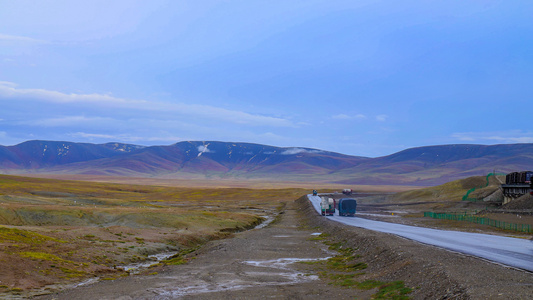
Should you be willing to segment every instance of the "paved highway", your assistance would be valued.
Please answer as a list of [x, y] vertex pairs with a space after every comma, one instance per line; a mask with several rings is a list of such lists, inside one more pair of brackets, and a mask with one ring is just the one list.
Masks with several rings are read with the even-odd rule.
[[[446, 249], [482, 258], [505, 265], [527, 270], [533, 272], [533, 242], [529, 240], [492, 235], [425, 228], [371, 220], [355, 217], [340, 217], [336, 211], [335, 216], [329, 216], [325, 218], [345, 224], [381, 232], [389, 233], [427, 244], [437, 246]], [[309, 199], [317, 211], [320, 212], [320, 196], [307, 195]]]

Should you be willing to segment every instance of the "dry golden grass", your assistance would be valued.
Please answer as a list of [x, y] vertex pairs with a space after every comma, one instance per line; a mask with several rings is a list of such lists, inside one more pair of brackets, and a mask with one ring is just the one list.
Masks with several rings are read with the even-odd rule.
[[359, 192], [380, 192], [384, 193], [399, 192], [420, 188], [416, 186], [394, 185], [355, 185], [337, 184], [314, 182], [307, 182], [280, 180], [276, 181], [272, 180], [246, 179], [248, 180], [226, 179], [218, 179], [214, 180], [202, 179], [179, 179], [157, 178], [126, 177], [116, 176], [83, 175], [83, 174], [68, 175], [62, 174], [24, 174], [23, 176], [39, 178], [44, 178], [66, 180], [75, 180], [93, 182], [101, 182], [127, 184], [176, 187], [205, 188], [239, 188], [264, 189], [298, 188], [310, 191], [316, 189], [323, 191], [340, 191], [345, 188], [349, 188]]
[[285, 201], [293, 200], [310, 191], [298, 188], [270, 189], [228, 188], [196, 188], [72, 181], [0, 175], [0, 247], [5, 250], [0, 253], [0, 283], [0, 293], [19, 293], [57, 283], [95, 276], [114, 278], [125, 275], [124, 271], [117, 267], [146, 259], [147, 255], [170, 250], [178, 251], [196, 247], [209, 240], [226, 237], [232, 232], [252, 227], [260, 223], [263, 216], [274, 214]]
[[488, 196], [498, 190], [500, 183], [491, 176], [487, 187], [480, 188], [488, 183], [485, 176], [475, 176], [446, 183], [442, 185], [431, 187], [401, 192], [390, 196], [389, 201], [397, 203], [424, 202], [447, 202], [452, 203], [457, 202], [461, 202], [463, 197], [469, 189], [477, 188], [474, 192], [469, 195], [472, 197], [478, 197], [480, 198]]

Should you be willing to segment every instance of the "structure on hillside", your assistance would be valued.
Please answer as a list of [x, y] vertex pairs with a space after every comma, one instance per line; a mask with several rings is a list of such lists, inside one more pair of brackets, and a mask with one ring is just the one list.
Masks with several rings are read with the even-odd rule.
[[506, 175], [506, 183], [501, 185], [504, 198], [503, 204], [505, 204], [532, 191], [532, 186], [531, 182], [533, 178], [533, 171], [524, 171], [520, 172], [516, 172], [510, 173]]

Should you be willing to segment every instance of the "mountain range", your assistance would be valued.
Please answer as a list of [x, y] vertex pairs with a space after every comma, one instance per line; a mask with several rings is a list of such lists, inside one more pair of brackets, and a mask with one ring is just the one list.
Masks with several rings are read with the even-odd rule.
[[441, 184], [453, 180], [476, 175], [483, 175], [495, 171], [503, 173], [533, 169], [533, 144], [476, 145], [462, 144], [420, 147], [407, 149], [387, 156], [373, 158], [347, 155], [316, 149], [296, 147], [277, 147], [257, 144], [208, 141], [189, 141], [163, 146], [143, 146], [119, 143], [96, 144], [53, 141], [29, 141], [13, 146], [0, 146], [0, 173], [9, 174], [41, 173], [46, 174], [74, 174], [143, 177], [175, 179], [207, 179], [260, 180], [276, 182], [287, 181], [317, 183], [409, 185], [425, 186]]

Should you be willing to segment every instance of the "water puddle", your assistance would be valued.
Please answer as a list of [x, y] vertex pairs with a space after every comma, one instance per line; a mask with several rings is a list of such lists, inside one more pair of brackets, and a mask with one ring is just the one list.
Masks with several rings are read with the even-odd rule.
[[256, 260], [242, 261], [241, 264], [247, 265], [253, 267], [253, 270], [239, 271], [235, 273], [227, 272], [222, 274], [218, 273], [214, 274], [208, 278], [191, 274], [184, 275], [177, 278], [169, 278], [172, 282], [172, 288], [168, 287], [163, 287], [151, 290], [157, 295], [154, 299], [176, 298], [188, 295], [239, 290], [261, 286], [274, 286], [295, 284], [317, 280], [320, 278], [316, 275], [310, 275], [291, 269], [289, 265], [299, 262], [305, 262], [325, 260], [330, 257], [324, 258], [283, 258], [271, 260]]
[[29, 294], [24, 296], [20, 295], [2, 295], [2, 299], [11, 300], [15, 300], [26, 299], [34, 297], [42, 296], [43, 295], [47, 295], [54, 291], [58, 291], [70, 289], [88, 285], [93, 284], [99, 281], [101, 277], [93, 277], [77, 283], [55, 284], [48, 285], [42, 288], [29, 291]]
[[124, 266], [118, 266], [118, 267], [123, 269], [131, 274], [137, 274], [141, 272], [143, 270], [150, 267], [151, 266], [156, 264], [163, 260], [170, 258], [178, 253], [179, 252], [163, 252], [157, 254], [149, 255], [147, 261], [132, 264]]
[[325, 258], [318, 258], [320, 259], [314, 258], [282, 258], [273, 260], [253, 261], [244, 261], [243, 263], [251, 265], [258, 267], [261, 267], [274, 268], [286, 270], [292, 270], [287, 266], [296, 262], [308, 262], [313, 261], [326, 260], [330, 258], [331, 257], [327, 257]]
[[94, 277], [78, 283], [73, 286], [73, 288], [77, 288], [78, 287], [92, 284], [98, 282], [100, 279], [100, 277]]
[[263, 228], [267, 226], [274, 221], [275, 217], [271, 216], [260, 216], [266, 219], [265, 221], [253, 228], [255, 229], [259, 229]]

